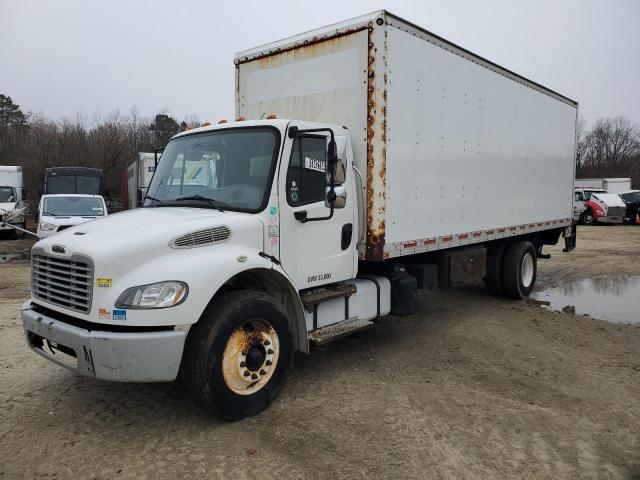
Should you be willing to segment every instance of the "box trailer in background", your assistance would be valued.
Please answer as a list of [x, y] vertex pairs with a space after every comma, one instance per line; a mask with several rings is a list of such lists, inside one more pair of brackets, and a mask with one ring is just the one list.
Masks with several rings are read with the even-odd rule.
[[54, 167], [52, 168], [47, 168], [45, 174], [45, 183], [44, 194], [74, 194], [103, 195], [108, 196], [108, 192], [104, 190], [103, 177], [103, 173], [101, 169], [90, 168], [86, 167]]
[[147, 189], [155, 170], [155, 153], [139, 152], [129, 164], [126, 173], [126, 196], [123, 200], [123, 208], [131, 209], [140, 207], [142, 200], [146, 194]]
[[606, 191], [606, 193], [619, 193], [629, 191], [631, 188], [631, 178], [588, 178], [584, 179], [575, 179], [575, 188], [584, 189], [601, 189]]
[[[186, 386], [199, 401], [232, 420], [257, 414], [277, 395], [292, 365], [295, 350], [309, 353], [311, 343], [319, 345], [375, 325], [382, 315], [409, 315], [418, 309], [417, 288], [447, 285], [457, 271], [465, 278], [483, 279], [489, 292], [513, 298], [525, 298], [533, 289], [543, 245], [555, 244], [564, 236], [565, 252], [575, 248], [575, 228], [572, 222], [577, 103], [384, 11], [380, 11], [238, 54], [236, 58], [237, 120], [182, 132], [168, 142], [151, 181], [143, 207], [82, 225], [81, 236], [67, 230], [32, 247], [34, 284], [31, 300], [22, 307], [22, 319], [31, 349], [57, 363], [65, 351], [73, 358], [64, 365], [86, 376], [117, 381], [172, 381], [181, 372]], [[73, 262], [71, 281], [61, 284], [47, 268]]]

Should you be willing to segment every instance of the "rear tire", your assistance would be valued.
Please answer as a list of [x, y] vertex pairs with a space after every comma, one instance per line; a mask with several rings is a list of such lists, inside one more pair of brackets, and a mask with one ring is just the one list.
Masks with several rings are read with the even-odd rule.
[[536, 251], [532, 243], [528, 241], [515, 241], [510, 244], [505, 253], [503, 261], [502, 270], [503, 287], [506, 295], [511, 298], [520, 299], [527, 297], [534, 288], [537, 272], [537, 260]]
[[216, 408], [219, 415], [226, 420], [238, 420], [255, 415], [265, 409], [280, 391], [293, 363], [293, 342], [286, 315], [280, 305], [271, 297], [263, 293], [245, 290], [226, 293], [215, 299], [207, 308], [200, 319], [190, 332], [186, 342], [182, 370], [182, 376], [187, 388], [195, 399], [208, 409]]

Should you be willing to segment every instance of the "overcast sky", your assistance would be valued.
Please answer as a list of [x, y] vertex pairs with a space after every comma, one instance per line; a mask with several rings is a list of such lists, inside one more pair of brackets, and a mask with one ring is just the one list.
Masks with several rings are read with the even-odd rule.
[[180, 120], [191, 113], [206, 121], [234, 116], [234, 53], [318, 27], [384, 8], [461, 46], [580, 102], [580, 111], [589, 123], [602, 116], [625, 115], [640, 124], [640, 0], [447, 0], [344, 0], [302, 1], [288, 0], [234, 1], [192, 0], [174, 1], [0, 0], [0, 93], [8, 95], [25, 110], [56, 118], [73, 117], [79, 112], [104, 115], [115, 110], [127, 113], [134, 104], [144, 117], [165, 109]]

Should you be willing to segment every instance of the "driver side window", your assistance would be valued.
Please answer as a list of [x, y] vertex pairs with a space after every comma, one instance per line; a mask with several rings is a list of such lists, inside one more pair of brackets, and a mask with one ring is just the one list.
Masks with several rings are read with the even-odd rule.
[[298, 206], [323, 201], [325, 197], [327, 159], [326, 154], [326, 138], [315, 136], [303, 136], [295, 139], [293, 144], [292, 153], [287, 173], [286, 186], [286, 194], [289, 205]]

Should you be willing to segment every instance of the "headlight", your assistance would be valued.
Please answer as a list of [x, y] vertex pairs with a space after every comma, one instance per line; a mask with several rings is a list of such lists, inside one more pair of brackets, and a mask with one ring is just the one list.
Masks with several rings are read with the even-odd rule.
[[56, 226], [53, 224], [44, 222], [46, 223], [40, 223], [40, 229], [44, 231], [50, 231], [55, 230]]
[[186, 283], [175, 281], [166, 281], [147, 285], [143, 285], [130, 288], [124, 291], [118, 298], [115, 305], [118, 308], [142, 309], [165, 308], [175, 306], [180, 304], [186, 299], [188, 292], [188, 287]]

